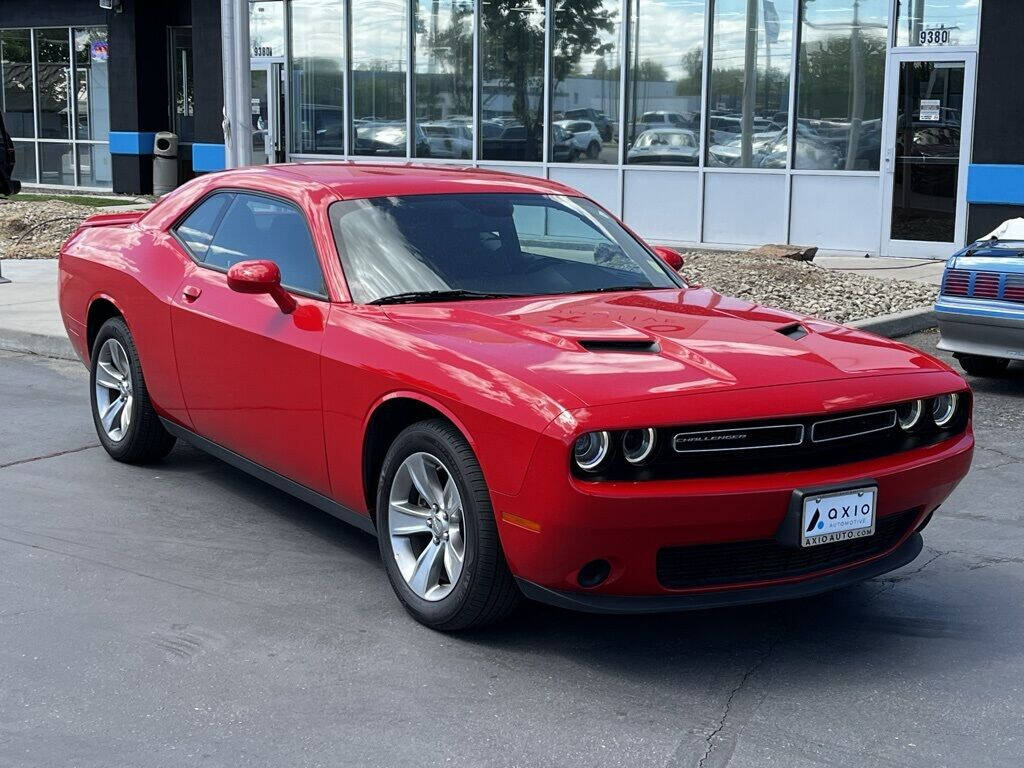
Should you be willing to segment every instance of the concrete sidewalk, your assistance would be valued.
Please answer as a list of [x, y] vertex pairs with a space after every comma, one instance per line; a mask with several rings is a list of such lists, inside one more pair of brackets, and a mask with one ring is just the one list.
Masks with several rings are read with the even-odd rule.
[[[2, 260], [2, 274], [12, 282], [0, 284], [0, 349], [31, 353], [49, 357], [73, 360], [77, 359], [65, 333], [57, 302], [57, 259], [35, 260]], [[944, 261], [926, 262], [907, 259], [869, 259], [845, 256], [826, 256], [815, 258], [815, 264], [840, 271], [860, 271], [884, 279], [909, 279], [936, 284], [940, 283]], [[885, 336], [898, 337], [935, 325], [929, 307], [898, 314], [858, 321], [850, 324]]]

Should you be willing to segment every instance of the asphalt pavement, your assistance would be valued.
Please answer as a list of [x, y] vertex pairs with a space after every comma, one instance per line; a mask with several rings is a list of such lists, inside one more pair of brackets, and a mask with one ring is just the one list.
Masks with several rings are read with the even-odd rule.
[[[1024, 525], [1020, 504], [1024, 461], [1024, 367], [1016, 366], [1005, 380], [975, 380], [978, 449], [971, 474], [927, 528], [922, 557], [893, 574], [825, 596], [783, 604], [652, 617], [586, 616], [528, 604], [505, 625], [478, 634], [450, 636], [429, 631], [410, 620], [391, 593], [372, 538], [181, 444], [161, 465], [141, 468], [116, 464], [98, 446], [89, 415], [86, 371], [70, 362], [0, 351], [0, 766], [527, 766], [774, 766], [1020, 766], [1024, 761]], [[932, 351], [936, 336], [925, 332], [906, 340]]]

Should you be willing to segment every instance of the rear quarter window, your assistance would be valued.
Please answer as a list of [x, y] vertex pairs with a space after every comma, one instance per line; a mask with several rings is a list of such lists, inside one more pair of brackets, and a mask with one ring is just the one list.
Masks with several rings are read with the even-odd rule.
[[195, 260], [204, 263], [215, 233], [226, 210], [234, 195], [230, 193], [213, 194], [201, 203], [182, 221], [176, 226], [175, 231], [179, 239]]

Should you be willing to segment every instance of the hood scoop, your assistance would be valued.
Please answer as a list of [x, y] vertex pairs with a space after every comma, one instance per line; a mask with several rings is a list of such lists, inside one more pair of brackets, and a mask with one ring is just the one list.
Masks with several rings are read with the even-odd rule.
[[793, 340], [799, 340], [808, 335], [808, 331], [799, 323], [793, 323], [774, 329], [779, 333]]
[[589, 352], [617, 352], [655, 354], [661, 351], [657, 342], [651, 339], [583, 339], [578, 341], [579, 345]]

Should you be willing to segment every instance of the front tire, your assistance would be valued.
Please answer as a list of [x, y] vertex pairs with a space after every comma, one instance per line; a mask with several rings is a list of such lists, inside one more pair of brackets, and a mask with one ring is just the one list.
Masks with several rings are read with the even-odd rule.
[[517, 605], [520, 595], [502, 552], [489, 494], [480, 466], [464, 437], [447, 421], [437, 419], [413, 424], [397, 436], [383, 463], [377, 498], [377, 526], [380, 551], [392, 587], [407, 611], [418, 621], [431, 628], [448, 631], [476, 628], [502, 620]]
[[597, 142], [593, 140], [588, 147], [587, 155], [591, 159], [597, 159], [600, 153], [601, 149], [601, 145]]
[[963, 370], [969, 374], [980, 377], [997, 377], [1004, 374], [1009, 364], [1009, 359], [965, 354], [960, 354], [955, 356]]
[[156, 461], [167, 455], [174, 446], [175, 438], [165, 430], [150, 400], [134, 341], [123, 319], [115, 317], [106, 321], [97, 334], [91, 353], [90, 393], [94, 424], [101, 443], [109, 455], [116, 460], [128, 463], [146, 463]]

